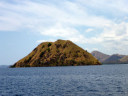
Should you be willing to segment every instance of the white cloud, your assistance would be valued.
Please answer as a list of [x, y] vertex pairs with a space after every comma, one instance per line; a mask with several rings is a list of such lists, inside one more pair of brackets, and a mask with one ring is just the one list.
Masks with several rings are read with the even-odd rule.
[[92, 48], [92, 50], [94, 50], [98, 51], [98, 48]]
[[117, 53], [128, 54], [127, 50], [128, 48], [128, 42], [127, 44], [128, 40], [127, 38], [128, 36], [128, 23], [123, 21], [124, 22], [121, 22], [117, 24], [109, 25], [109, 26], [104, 28], [103, 32], [96, 37], [92, 37], [89, 41], [89, 43], [94, 44], [98, 44], [102, 45], [105, 49], [102, 50], [109, 50], [109, 52], [113, 53]]
[[82, 3], [84, 7], [85, 6], [91, 8], [94, 10], [99, 10], [97, 11], [107, 13], [106, 16], [111, 14], [112, 15], [117, 16], [121, 15], [119, 16], [126, 14], [128, 14], [128, 9], [127, 11], [128, 7], [127, 5], [128, 1], [126, 0], [116, 0], [116, 2], [113, 0], [77, 0], [78, 3]]
[[[116, 2], [111, 0], [75, 0], [74, 2], [68, 1], [64, 1], [62, 2], [58, 1], [53, 3], [49, 2], [43, 2], [41, 3], [28, 0], [26, 1], [19, 1], [15, 0], [16, 4], [11, 3], [3, 1], [4, 2], [0, 1], [0, 31], [16, 31], [28, 29], [31, 32], [35, 31], [42, 35], [47, 36], [49, 36], [55, 38], [59, 38], [68, 39], [78, 43], [85, 44], [100, 44], [105, 47], [108, 48], [112, 49], [118, 46], [114, 44], [120, 44], [118, 49], [119, 49], [124, 46], [125, 46], [125, 50], [127, 48], [127, 44], [126, 39], [128, 35], [128, 24], [126, 21], [128, 13], [128, 11], [127, 0], [117, 0]], [[98, 34], [95, 35], [87, 38], [84, 34], [84, 33], [88, 34], [94, 32], [94, 29]], [[116, 22], [115, 18], [116, 19], [121, 18], [119, 17], [124, 17], [124, 21]], [[85, 31], [82, 32], [78, 29], [82, 27], [87, 27]], [[97, 29], [100, 29], [104, 31], [100, 33], [99, 33]], [[43, 42], [40, 40], [36, 42]]]
[[90, 32], [95, 30], [91, 28], [87, 28], [89, 29], [85, 30], [85, 32]]
[[75, 35], [76, 37], [76, 34], [79, 34], [78, 31], [73, 28], [67, 26], [63, 26], [60, 24], [56, 24], [56, 25], [44, 30], [44, 28], [39, 30], [41, 31], [39, 32], [43, 35], [52, 36], [58, 37], [57, 36], [61, 37], [65, 37], [74, 36]]
[[79, 31], [75, 29], [67, 26], [62, 26], [61, 24], [57, 24], [57, 25], [51, 27], [51, 28], [44, 30], [42, 28], [42, 31], [40, 31], [41, 34], [46, 36], [59, 37], [63, 38], [64, 39], [70, 40], [77, 43], [82, 43], [83, 44], [87, 43], [87, 40], [81, 33], [77, 32]]
[[[4, 26], [9, 27], [12, 27], [13, 30], [19, 30], [22, 28], [30, 28], [31, 25], [31, 30], [33, 28], [38, 31], [37, 29], [40, 29], [40, 27], [45, 28], [47, 27], [48, 28], [53, 26], [57, 24], [55, 23], [61, 23], [62, 26], [66, 25], [70, 27], [81, 26], [85, 26], [100, 27], [107, 26], [105, 25], [111, 23], [111, 21], [110, 20], [103, 17], [99, 16], [92, 15], [90, 16], [85, 9], [86, 8], [81, 7], [81, 6], [74, 2], [74, 3], [67, 1], [63, 3], [64, 7], [63, 8], [62, 4], [61, 4], [57, 6], [53, 4], [43, 4], [37, 3], [30, 1], [22, 1], [22, 3], [17, 5], [12, 4], [4, 2], [5, 3], [1, 2], [0, 4], [3, 6], [0, 6], [1, 9], [4, 9], [1, 11], [0, 12], [2, 15], [0, 18], [2, 21], [0, 24], [1, 25], [3, 25], [0, 29], [0, 30], [4, 30], [4, 29], [9, 31], [12, 28], [4, 28]], [[9, 7], [6, 7], [7, 6]], [[4, 18], [6, 19], [3, 19]], [[4, 25], [3, 24], [4, 22]]]
[[48, 39], [50, 40], [38, 40], [36, 43], [48, 42], [54, 42], [56, 40], [52, 39]]
[[128, 36], [128, 23], [126, 22], [120, 22], [122, 23], [110, 25], [109, 27], [105, 28], [104, 27], [104, 32], [100, 35], [104, 38], [106, 38], [116, 40], [120, 40], [126, 36]]

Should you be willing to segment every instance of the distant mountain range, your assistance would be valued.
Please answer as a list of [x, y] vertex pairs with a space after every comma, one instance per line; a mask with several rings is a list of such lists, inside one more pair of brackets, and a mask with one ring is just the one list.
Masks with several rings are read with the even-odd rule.
[[122, 55], [118, 54], [108, 55], [98, 51], [93, 51], [91, 54], [101, 62], [101, 63], [106, 64], [127, 64], [128, 62], [128, 56], [126, 55]]

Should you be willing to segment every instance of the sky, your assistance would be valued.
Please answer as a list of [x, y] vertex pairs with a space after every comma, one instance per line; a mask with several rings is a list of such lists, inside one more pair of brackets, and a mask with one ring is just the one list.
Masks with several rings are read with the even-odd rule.
[[123, 54], [128, 55], [128, 13], [128, 0], [0, 0], [0, 65], [11, 65], [28, 54], [38, 45], [42, 42], [51, 41], [55, 41], [58, 39], [70, 40], [81, 47], [91, 53], [93, 50], [97, 50], [107, 54]]

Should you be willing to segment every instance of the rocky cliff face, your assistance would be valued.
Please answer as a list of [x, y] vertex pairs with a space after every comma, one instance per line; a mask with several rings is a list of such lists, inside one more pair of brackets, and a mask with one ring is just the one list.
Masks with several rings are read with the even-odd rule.
[[68, 40], [58, 40], [55, 42], [46, 42], [42, 43], [35, 48], [32, 52], [22, 59], [17, 62], [13, 65], [10, 67], [35, 67], [52, 66], [69, 66], [86, 65], [100, 65], [101, 63], [94, 57], [89, 53], [78, 46], [72, 42]]

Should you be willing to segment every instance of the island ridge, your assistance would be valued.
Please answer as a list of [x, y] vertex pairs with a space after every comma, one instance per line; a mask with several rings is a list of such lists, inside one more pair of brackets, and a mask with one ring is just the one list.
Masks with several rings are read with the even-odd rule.
[[36, 67], [53, 66], [70, 66], [87, 65], [101, 65], [101, 63], [94, 57], [88, 52], [85, 50], [81, 48], [72, 42], [68, 40], [58, 40], [54, 42], [44, 42], [37, 46], [32, 52], [22, 59], [17, 62], [13, 65], [10, 67]]

